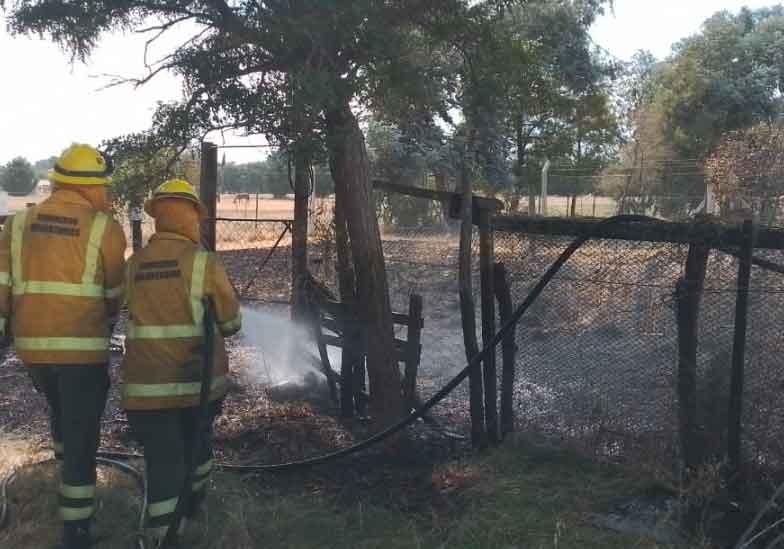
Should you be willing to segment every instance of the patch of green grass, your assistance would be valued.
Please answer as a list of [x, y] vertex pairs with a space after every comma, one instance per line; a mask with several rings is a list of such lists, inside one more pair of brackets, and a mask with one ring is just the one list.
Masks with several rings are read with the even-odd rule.
[[[570, 452], [543, 448], [512, 439], [497, 451], [435, 467], [430, 485], [416, 487], [429, 497], [430, 504], [411, 510], [395, 501], [392, 490], [369, 491], [359, 486], [349, 486], [339, 496], [312, 485], [305, 476], [293, 474], [282, 482], [272, 482], [269, 476], [244, 477], [220, 472], [213, 479], [206, 520], [190, 526], [183, 546], [194, 549], [311, 548], [405, 549], [416, 548], [472, 549], [553, 548], [659, 548], [654, 542], [598, 529], [590, 525], [589, 514], [609, 510], [617, 500], [649, 493], [654, 483], [613, 467], [594, 464]], [[52, 469], [38, 468], [21, 477], [14, 485], [11, 527], [0, 534], [0, 547], [49, 547], [59, 533], [56, 512], [56, 475]], [[128, 479], [116, 474], [102, 479], [100, 491], [104, 507], [98, 518], [99, 549], [129, 548], [135, 531], [139, 499]], [[386, 482], [395, 483], [394, 475], [386, 475]]]

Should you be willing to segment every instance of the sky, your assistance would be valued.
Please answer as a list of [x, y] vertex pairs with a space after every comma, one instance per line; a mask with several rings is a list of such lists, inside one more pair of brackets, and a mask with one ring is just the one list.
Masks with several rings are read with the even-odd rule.
[[[58, 154], [72, 142], [98, 143], [104, 139], [148, 128], [157, 101], [177, 100], [180, 96], [180, 82], [174, 75], [162, 74], [140, 89], [127, 85], [105, 88], [111, 81], [110, 75], [137, 77], [145, 74], [144, 45], [149, 35], [117, 34], [104, 37], [87, 64], [72, 61], [68, 54], [52, 43], [37, 37], [12, 37], [6, 32], [4, 19], [0, 16], [0, 103], [0, 164], [22, 155], [32, 161]], [[638, 49], [648, 49], [660, 58], [666, 57], [672, 44], [699, 31], [701, 23], [718, 10], [738, 11], [743, 5], [756, 8], [777, 3], [772, 0], [616, 0], [614, 10], [601, 18], [591, 31], [596, 43], [620, 59], [629, 59]], [[263, 159], [263, 149], [227, 149], [227, 161], [244, 162]], [[171, 46], [187, 37], [187, 29], [183, 29], [148, 51], [150, 60], [160, 56]], [[214, 135], [211, 139], [220, 144], [264, 144], [263, 137], [244, 137], [236, 135]]]

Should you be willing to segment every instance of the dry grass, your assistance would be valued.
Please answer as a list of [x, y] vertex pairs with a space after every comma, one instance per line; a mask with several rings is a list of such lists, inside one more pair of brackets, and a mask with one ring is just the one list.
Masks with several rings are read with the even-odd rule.
[[[621, 535], [592, 527], [589, 514], [609, 509], [616, 500], [646, 492], [651, 482], [631, 476], [617, 469], [592, 464], [573, 454], [532, 446], [528, 442], [512, 440], [502, 449], [486, 456], [434, 465], [429, 475], [414, 487], [424, 499], [415, 504], [400, 496], [398, 474], [394, 467], [384, 472], [386, 485], [369, 488], [358, 471], [355, 481], [340, 490], [326, 490], [307, 472], [276, 476], [242, 476], [219, 472], [213, 480], [206, 521], [190, 527], [183, 546], [194, 549], [313, 548], [505, 548], [520, 547], [553, 548], [645, 548], [664, 547], [649, 540]], [[50, 547], [58, 536], [55, 468], [51, 464], [24, 468], [11, 488], [11, 518], [9, 528], [0, 533], [0, 547], [24, 549]], [[129, 549], [132, 545], [139, 506], [139, 493], [127, 475], [102, 470], [99, 486], [100, 509], [96, 528], [99, 549]], [[0, 434], [0, 475], [5, 476], [11, 469], [38, 459], [24, 441]], [[334, 466], [344, 473], [357, 464], [345, 463]]]
[[[61, 528], [58, 516], [58, 498], [59, 472], [55, 461], [49, 461], [51, 453], [37, 451], [23, 440], [11, 435], [0, 433], [0, 477], [4, 478], [13, 471], [17, 471], [17, 475], [9, 486], [9, 523], [7, 528], [0, 531], [0, 548], [37, 549], [54, 546], [59, 539]], [[139, 512], [141, 502], [135, 482], [126, 474], [101, 466], [98, 472], [98, 485], [97, 494], [98, 508], [95, 532], [99, 547], [125, 549], [131, 547], [136, 533], [135, 522]]]

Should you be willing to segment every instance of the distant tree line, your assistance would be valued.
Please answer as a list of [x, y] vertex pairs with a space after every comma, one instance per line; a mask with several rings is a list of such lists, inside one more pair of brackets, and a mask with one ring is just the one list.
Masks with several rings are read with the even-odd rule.
[[[287, 154], [278, 152], [269, 155], [264, 161], [244, 163], [223, 162], [220, 171], [220, 192], [227, 193], [251, 193], [270, 194], [277, 198], [293, 193], [293, 187], [294, 171]], [[324, 166], [312, 166], [310, 179], [316, 193], [320, 196], [334, 194], [334, 183], [328, 169]]]

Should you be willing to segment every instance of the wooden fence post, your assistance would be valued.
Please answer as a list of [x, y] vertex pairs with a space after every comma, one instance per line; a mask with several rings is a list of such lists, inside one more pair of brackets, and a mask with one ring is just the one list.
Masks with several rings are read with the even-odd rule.
[[407, 347], [405, 366], [405, 378], [404, 396], [406, 400], [406, 406], [410, 410], [416, 407], [416, 381], [420, 362], [421, 350], [422, 315], [423, 301], [421, 296], [417, 294], [411, 294], [409, 299], [408, 322], [406, 339]]
[[676, 288], [679, 357], [678, 372], [678, 413], [680, 446], [686, 470], [691, 472], [700, 465], [702, 460], [697, 421], [697, 359], [699, 307], [710, 249], [703, 244], [692, 244], [689, 249], [684, 277], [678, 281]]
[[[515, 369], [516, 364], [515, 357], [516, 353], [515, 334], [514, 329], [503, 340], [501, 344], [502, 350], [502, 370], [501, 393], [500, 420], [501, 437], [504, 438], [508, 434], [514, 431], [514, 407], [513, 403], [514, 391]], [[496, 297], [498, 301], [500, 325], [504, 326], [513, 314], [513, 307], [509, 283], [504, 263], [496, 263], [494, 267], [494, 274], [495, 282], [494, 286]]]
[[[495, 298], [493, 269], [494, 265], [494, 247], [493, 234], [490, 217], [491, 213], [483, 208], [479, 213], [480, 251], [481, 314], [482, 318], [482, 339], [484, 348], [489, 346], [496, 332], [495, 311]], [[485, 404], [485, 422], [488, 435], [488, 439], [491, 444], [497, 444], [500, 440], [498, 420], [496, 357], [495, 348], [488, 350], [483, 365]]]
[[213, 251], [216, 249], [216, 203], [218, 172], [218, 148], [214, 143], [208, 142], [203, 142], [201, 146], [201, 172], [199, 190], [201, 200], [207, 209], [208, 215], [208, 219], [202, 223], [202, 241], [206, 248]]
[[141, 249], [143, 242], [142, 226], [143, 214], [143, 210], [139, 200], [134, 199], [129, 206], [129, 217], [131, 225], [132, 243], [132, 249], [135, 251]]
[[740, 251], [735, 316], [734, 337], [732, 359], [732, 373], [730, 389], [728, 424], [728, 444], [727, 455], [730, 474], [734, 479], [731, 483], [737, 485], [741, 462], [742, 426], [742, 408], [748, 311], [748, 301], [754, 241], [754, 230], [752, 222], [748, 220], [743, 223], [744, 240]]
[[[470, 362], [479, 352], [476, 331], [475, 307], [472, 288], [472, 269], [473, 205], [472, 185], [470, 176], [467, 155], [467, 143], [462, 151], [461, 166], [461, 191], [460, 208], [461, 226], [460, 235], [458, 281], [463, 337], [467, 360]], [[469, 375], [469, 388], [472, 447], [485, 447], [487, 443], [487, 436], [484, 419], [483, 382], [481, 363], [477, 363]]]

